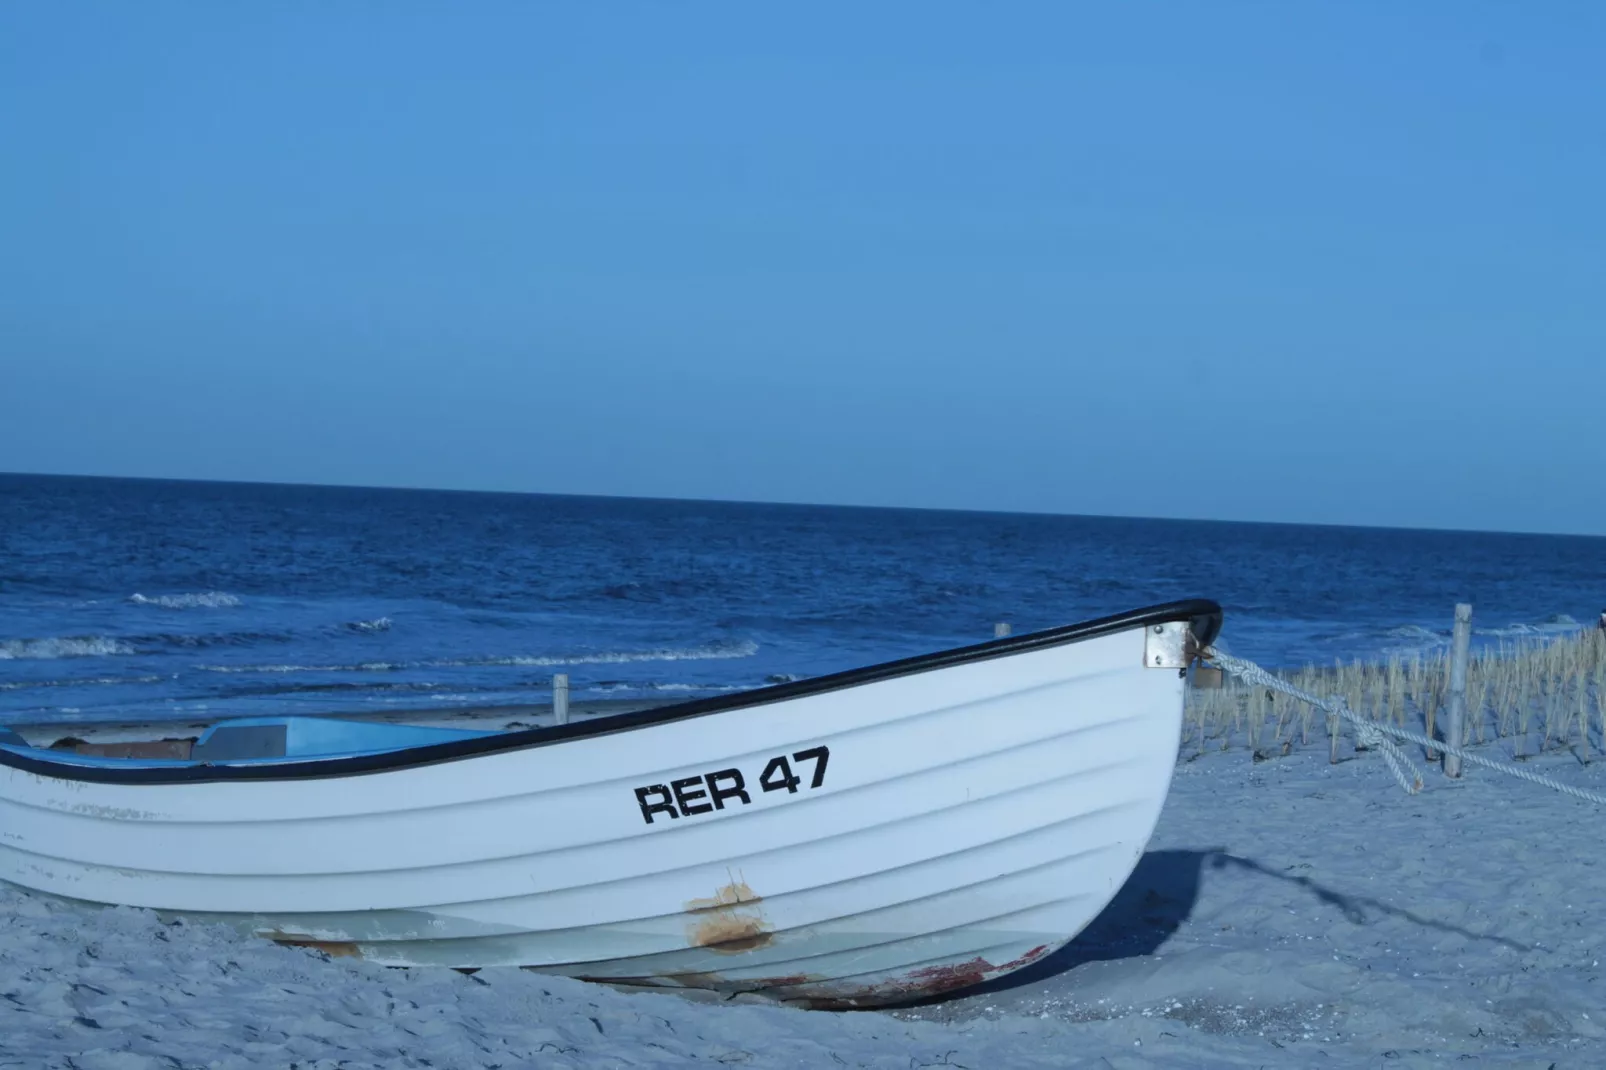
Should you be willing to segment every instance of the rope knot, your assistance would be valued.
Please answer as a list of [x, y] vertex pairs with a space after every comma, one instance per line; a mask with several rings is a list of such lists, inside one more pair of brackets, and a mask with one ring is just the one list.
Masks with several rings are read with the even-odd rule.
[[1367, 749], [1380, 749], [1387, 739], [1376, 726], [1362, 721], [1355, 721], [1355, 726], [1357, 743]]

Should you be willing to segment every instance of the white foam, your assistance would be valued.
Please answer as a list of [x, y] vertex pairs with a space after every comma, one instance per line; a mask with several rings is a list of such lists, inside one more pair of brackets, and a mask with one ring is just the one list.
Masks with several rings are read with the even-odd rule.
[[354, 631], [369, 633], [388, 631], [392, 626], [392, 620], [388, 617], [382, 617], [371, 620], [347, 622], [346, 627]]
[[388, 672], [406, 668], [406, 665], [383, 662], [369, 662], [349, 665], [314, 665], [292, 664], [246, 665], [241, 666], [209, 665], [196, 666], [199, 670], [225, 674], [268, 673], [367, 672]]
[[580, 664], [610, 664], [663, 661], [735, 659], [750, 657], [758, 652], [758, 644], [749, 639], [734, 643], [709, 645], [683, 649], [666, 649], [557, 656], [517, 656], [464, 661], [430, 663], [434, 665], [498, 665], [540, 667]]
[[1407, 624], [1390, 629], [1386, 634], [1391, 638], [1435, 642], [1447, 639], [1447, 635], [1416, 624]]
[[209, 592], [168, 595], [149, 597], [136, 592], [128, 600], [135, 604], [171, 609], [216, 608], [229, 608], [241, 606], [244, 602], [240, 597], [226, 592], [210, 591]]
[[1544, 637], [1562, 636], [1580, 630], [1583, 626], [1573, 618], [1565, 614], [1560, 614], [1538, 624], [1532, 624], [1521, 622], [1513, 623], [1501, 628], [1475, 629], [1477, 635], [1502, 638], [1531, 637], [1535, 636]]
[[[1472, 635], [1482, 640], [1527, 640], [1543, 643], [1577, 633], [1584, 626], [1567, 614], [1556, 614], [1538, 623], [1516, 622], [1496, 627], [1474, 627]], [[1450, 646], [1452, 637], [1448, 630], [1438, 631], [1410, 623], [1390, 629], [1386, 634], [1391, 639], [1405, 641], [1401, 644], [1386, 646], [1378, 652], [1381, 657], [1405, 659], [1438, 655]]]
[[155, 683], [164, 681], [168, 677], [153, 675], [128, 677], [100, 677], [54, 680], [6, 682], [0, 682], [0, 690], [15, 690], [31, 688], [65, 688], [85, 686], [112, 686], [126, 684]]
[[200, 670], [221, 673], [386, 672], [412, 668], [537, 667], [550, 667], [583, 664], [610, 664], [663, 661], [737, 659], [751, 656], [758, 651], [758, 644], [750, 640], [735, 643], [706, 645], [701, 647], [556, 656], [532, 655], [463, 659], [444, 659], [405, 663], [373, 662], [339, 665], [272, 664], [264, 665], [201, 665]]
[[0, 660], [43, 660], [65, 658], [128, 655], [135, 653], [134, 648], [119, 640], [106, 637], [80, 637], [0, 640]]
[[636, 684], [619, 682], [600, 685], [585, 689], [588, 694], [637, 694], [645, 692], [680, 693], [724, 693], [745, 691], [752, 689], [745, 685], [724, 685], [677, 683], [648, 683]]

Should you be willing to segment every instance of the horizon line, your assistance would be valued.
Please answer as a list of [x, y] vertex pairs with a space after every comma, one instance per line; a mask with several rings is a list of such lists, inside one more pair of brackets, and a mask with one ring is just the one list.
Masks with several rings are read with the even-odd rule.
[[986, 516], [1053, 517], [1101, 520], [1129, 520], [1232, 525], [1319, 528], [1368, 531], [1426, 532], [1449, 534], [1502, 535], [1580, 539], [1606, 539], [1606, 534], [1571, 532], [1291, 521], [1253, 520], [1212, 517], [1171, 516], [968, 508], [941, 506], [874, 505], [770, 499], [702, 498], [672, 496], [434, 487], [408, 484], [316, 483], [288, 480], [218, 479], [185, 477], [112, 475], [76, 472], [27, 472], [0, 470], [0, 478], [98, 480], [112, 482], [133, 482], [368, 491], [591, 499], [645, 502], [775, 506], [783, 507], [941, 513]]

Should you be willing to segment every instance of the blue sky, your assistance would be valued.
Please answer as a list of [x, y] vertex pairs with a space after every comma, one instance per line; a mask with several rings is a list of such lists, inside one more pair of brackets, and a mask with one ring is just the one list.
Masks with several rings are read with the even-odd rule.
[[0, 470], [1606, 533], [1606, 6], [1595, 3], [1223, 3], [399, 4], [11, 3], [0, 13]]

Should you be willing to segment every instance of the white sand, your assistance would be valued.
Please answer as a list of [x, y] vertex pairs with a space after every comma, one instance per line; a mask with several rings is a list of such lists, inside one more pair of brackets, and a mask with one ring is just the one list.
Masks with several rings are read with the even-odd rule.
[[[1606, 872], [1602, 809], [1477, 769], [1455, 784], [1430, 771], [1428, 792], [1403, 797], [1374, 756], [1330, 766], [1314, 752], [1253, 766], [1240, 750], [1180, 766], [1161, 826], [1140, 869], [1104, 918], [1053, 963], [1061, 972], [1004, 989], [897, 1013], [835, 1014], [631, 994], [515, 970], [460, 973], [391, 970], [188, 925], [164, 925], [147, 911], [78, 909], [0, 887], [0, 1066], [130, 1070], [148, 1067], [624, 1067], [710, 1064], [737, 1067], [1198, 1067], [1606, 1067]], [[1606, 769], [1559, 756], [1532, 763], [1569, 782], [1606, 788]]]

